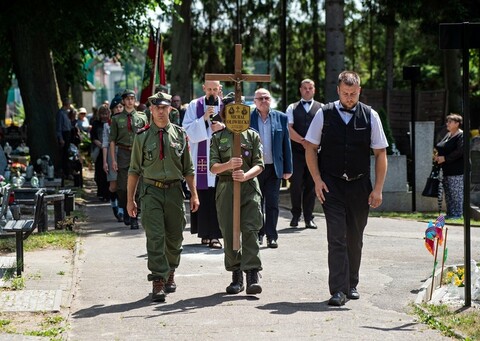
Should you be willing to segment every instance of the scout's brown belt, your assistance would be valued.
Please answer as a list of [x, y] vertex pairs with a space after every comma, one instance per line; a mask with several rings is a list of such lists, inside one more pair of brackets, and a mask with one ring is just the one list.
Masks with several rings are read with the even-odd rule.
[[125, 145], [121, 144], [117, 144], [117, 147], [121, 149], [131, 151], [132, 149], [132, 147], [130, 146]]
[[151, 179], [145, 178], [143, 178], [143, 182], [146, 184], [152, 185], [159, 188], [164, 189], [172, 188], [173, 187], [179, 186], [181, 185], [181, 181], [180, 180], [166, 181], [159, 181]]

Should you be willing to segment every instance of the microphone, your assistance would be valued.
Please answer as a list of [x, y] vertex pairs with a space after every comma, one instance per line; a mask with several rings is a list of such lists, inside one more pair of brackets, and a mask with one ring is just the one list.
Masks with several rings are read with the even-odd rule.
[[[214, 106], [218, 105], [218, 99], [216, 102], [214, 95], [210, 95], [206, 100], [206, 105], [214, 107]], [[212, 121], [214, 120], [214, 116], [218, 116], [219, 115], [211, 114], [210, 117], [210, 121]]]
[[212, 95], [210, 95], [206, 100], [206, 104], [210, 106], [214, 106], [215, 104], [215, 97]]

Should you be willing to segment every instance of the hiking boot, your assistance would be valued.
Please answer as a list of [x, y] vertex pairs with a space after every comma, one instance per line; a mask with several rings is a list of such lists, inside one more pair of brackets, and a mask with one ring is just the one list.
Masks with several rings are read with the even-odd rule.
[[173, 270], [171, 270], [169, 274], [169, 276], [165, 285], [165, 292], [167, 293], [171, 293], [175, 292], [177, 287], [175, 281], [174, 282], [174, 277], [175, 271]]
[[243, 272], [240, 270], [234, 270], [232, 273], [232, 281], [228, 287], [226, 288], [226, 292], [229, 294], [237, 294], [244, 290], [243, 279]]
[[259, 283], [259, 273], [257, 269], [253, 269], [251, 270], [247, 270], [246, 273], [247, 286], [246, 293], [249, 294], [258, 294], [262, 292], [262, 288]]
[[163, 279], [158, 279], [153, 281], [152, 297], [152, 301], [157, 302], [164, 302], [165, 300], [164, 281]]

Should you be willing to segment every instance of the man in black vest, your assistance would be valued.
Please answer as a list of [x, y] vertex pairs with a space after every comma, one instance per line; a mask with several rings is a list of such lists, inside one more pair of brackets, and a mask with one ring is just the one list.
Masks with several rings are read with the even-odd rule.
[[293, 161], [293, 173], [290, 179], [291, 210], [292, 216], [290, 226], [294, 227], [298, 226], [303, 206], [303, 214], [306, 228], [311, 228], [316, 229], [317, 227], [313, 219], [313, 212], [315, 204], [315, 189], [313, 180], [308, 170], [305, 157], [305, 150], [306, 142], [304, 138], [311, 123], [316, 113], [323, 104], [314, 100], [315, 88], [314, 80], [309, 79], [304, 79], [301, 83], [300, 88], [301, 100], [297, 102], [290, 104], [286, 111], [288, 119]]
[[[351, 71], [344, 71], [339, 75], [337, 90], [340, 99], [326, 105], [315, 115], [305, 138], [308, 143], [306, 147], [306, 158], [308, 167], [315, 183], [316, 195], [322, 204], [325, 215], [327, 226], [329, 278], [329, 289], [332, 296], [328, 302], [329, 305], [340, 306], [345, 305], [346, 299], [360, 299], [357, 289], [363, 242], [363, 232], [367, 222], [370, 207], [375, 208], [382, 204], [382, 192], [387, 169], [386, 149], [388, 145], [378, 113], [359, 101], [361, 88], [359, 75]], [[370, 178], [370, 150], [373, 150], [375, 161], [375, 182], [373, 188]], [[321, 147], [318, 157], [317, 149]]]

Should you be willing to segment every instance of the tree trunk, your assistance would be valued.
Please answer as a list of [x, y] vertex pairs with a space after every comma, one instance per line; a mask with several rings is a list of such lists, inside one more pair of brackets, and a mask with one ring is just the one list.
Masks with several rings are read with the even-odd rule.
[[338, 98], [336, 90], [338, 80], [338, 76], [344, 69], [345, 40], [344, 31], [344, 0], [325, 0], [326, 26], [326, 55], [325, 98], [325, 102], [329, 102], [337, 99]]
[[55, 128], [56, 114], [58, 110], [56, 81], [52, 58], [44, 31], [36, 27], [32, 27], [24, 22], [15, 21], [11, 27], [12, 41], [13, 69], [16, 75], [25, 110], [25, 121], [28, 129], [27, 140], [32, 162], [42, 155], [49, 155], [53, 160], [57, 160], [57, 142]]
[[192, 0], [183, 0], [180, 6], [175, 5], [175, 9], [180, 16], [185, 20], [182, 24], [175, 16], [173, 20], [172, 29], [171, 49], [172, 53], [171, 80], [171, 84], [172, 94], [178, 94], [184, 103], [189, 102], [192, 98], [191, 46], [191, 6]]
[[319, 0], [312, 0], [312, 29], [313, 39], [312, 37], [313, 43], [313, 75], [312, 79], [315, 83], [316, 89], [315, 99], [323, 103], [323, 97], [320, 92], [320, 63], [321, 59], [320, 54], [320, 46], [319, 17]]

